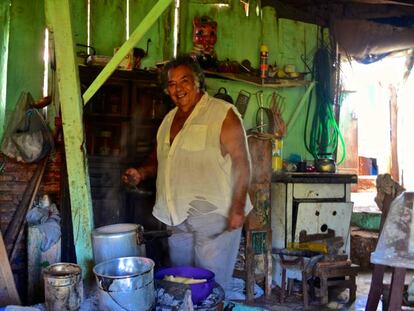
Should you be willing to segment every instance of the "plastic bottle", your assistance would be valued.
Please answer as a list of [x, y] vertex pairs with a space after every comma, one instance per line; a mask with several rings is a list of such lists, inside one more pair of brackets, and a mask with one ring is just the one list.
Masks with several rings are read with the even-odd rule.
[[268, 53], [269, 55], [268, 46], [263, 44], [262, 44], [260, 48], [260, 75], [261, 79], [263, 79], [267, 78], [268, 74]]

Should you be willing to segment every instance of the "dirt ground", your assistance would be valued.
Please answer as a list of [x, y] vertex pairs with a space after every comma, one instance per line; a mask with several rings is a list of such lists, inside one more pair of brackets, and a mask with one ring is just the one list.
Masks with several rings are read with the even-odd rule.
[[[343, 310], [358, 311], [364, 311], [371, 283], [371, 278], [372, 276], [370, 271], [365, 271], [359, 273], [356, 279], [357, 287], [356, 300], [352, 303], [348, 303], [348, 289], [342, 290], [336, 289], [329, 291], [329, 303], [326, 305], [321, 305], [317, 299], [312, 300], [308, 310], [315, 311]], [[285, 299], [285, 304], [279, 304], [279, 292], [278, 288], [274, 289], [274, 293], [270, 299], [266, 299], [263, 297], [256, 299], [252, 305], [269, 310], [286, 311], [295, 311], [304, 310], [302, 300], [302, 296], [300, 292], [300, 285], [298, 282], [297, 287], [295, 283], [293, 294]], [[414, 276], [414, 271], [407, 271], [405, 284], [409, 284]], [[384, 277], [384, 284], [390, 284], [391, 280], [391, 272], [387, 271]], [[383, 311], [382, 302], [381, 301], [377, 307], [377, 311]], [[403, 310], [414, 310], [414, 308], [403, 307]]]

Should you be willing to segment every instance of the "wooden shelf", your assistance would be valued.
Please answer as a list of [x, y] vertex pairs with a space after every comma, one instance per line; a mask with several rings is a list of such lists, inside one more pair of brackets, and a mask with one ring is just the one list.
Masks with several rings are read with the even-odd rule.
[[301, 79], [277, 79], [273, 78], [270, 80], [263, 80], [259, 77], [250, 75], [245, 73], [235, 74], [237, 73], [221, 73], [209, 71], [204, 71], [207, 78], [220, 78], [225, 79], [242, 82], [256, 86], [267, 88], [283, 88], [303, 86], [309, 85], [310, 81]]

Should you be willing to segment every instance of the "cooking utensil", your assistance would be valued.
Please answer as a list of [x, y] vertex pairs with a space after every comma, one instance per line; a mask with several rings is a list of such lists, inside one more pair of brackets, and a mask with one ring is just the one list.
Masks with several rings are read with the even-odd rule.
[[280, 95], [275, 92], [273, 92], [271, 100], [271, 103], [270, 108], [272, 112], [274, 123], [274, 127], [273, 131], [275, 135], [279, 137], [283, 137], [285, 135], [286, 131], [286, 125], [282, 117], [282, 105], [284, 98]]
[[122, 223], [120, 224], [116, 224], [104, 226], [97, 228], [92, 231], [92, 244], [94, 261], [97, 264], [104, 261], [120, 257], [137, 256], [146, 256], [143, 234], [144, 229], [141, 225], [130, 223]]
[[257, 102], [259, 107], [256, 113], [256, 126], [259, 130], [259, 132], [264, 133], [268, 133], [273, 134], [274, 130], [274, 121], [273, 114], [270, 108], [264, 107], [263, 102], [263, 91], [258, 91], [256, 94]]
[[218, 92], [213, 96], [216, 98], [221, 99], [232, 104], [234, 103], [232, 98], [227, 92], [226, 88], [222, 87], [221, 86], [218, 90]]
[[250, 99], [251, 93], [247, 92], [249, 91], [240, 90], [235, 105], [237, 109], [243, 118], [245, 113], [247, 109], [248, 104]]
[[102, 262], [96, 265], [93, 269], [98, 289], [100, 310], [111, 310], [115, 311], [136, 310], [152, 310], [155, 303], [155, 293], [153, 271], [155, 264], [151, 259], [143, 257], [121, 257]]
[[173, 231], [169, 230], [154, 230], [144, 231], [144, 227], [142, 225], [131, 223], [120, 223], [100, 227], [93, 230], [92, 235], [92, 243], [94, 260], [96, 264], [108, 260], [119, 257], [138, 256], [145, 256], [146, 252], [145, 243], [158, 239], [170, 237]]
[[315, 167], [317, 172], [332, 173], [334, 173], [336, 170], [336, 164], [334, 160], [332, 159], [324, 158], [320, 158], [315, 160]]

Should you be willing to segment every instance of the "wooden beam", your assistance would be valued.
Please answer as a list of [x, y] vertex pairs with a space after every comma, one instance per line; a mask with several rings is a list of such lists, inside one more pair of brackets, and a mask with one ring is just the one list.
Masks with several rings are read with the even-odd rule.
[[322, 26], [328, 26], [328, 22], [337, 19], [345, 18], [350, 19], [363, 19], [390, 18], [405, 17], [409, 20], [414, 14], [414, 4], [399, 1], [395, 3], [391, 1], [363, 0], [334, 0], [330, 1], [322, 0], [262, 0], [261, 5], [275, 7], [277, 18], [284, 18], [316, 24]]
[[307, 11], [307, 6], [301, 6], [300, 8], [287, 2], [278, 0], [262, 0], [261, 4], [263, 8], [265, 6], [270, 6], [275, 8], [277, 18], [281, 18], [290, 19], [307, 23], [315, 24], [326, 28], [329, 24], [327, 19], [326, 21], [326, 16], [321, 15], [317, 14], [312, 14]]
[[396, 17], [401, 17], [405, 16], [409, 17], [414, 15], [414, 7], [400, 6], [381, 4], [374, 5], [370, 4], [362, 3], [344, 4], [343, 15], [337, 16], [342, 18], [365, 19], [387, 18]]
[[83, 105], [81, 96], [78, 69], [76, 61], [75, 46], [70, 15], [70, 0], [46, 0], [45, 4], [48, 27], [54, 42], [56, 70], [62, 115], [66, 162], [67, 166], [73, 228], [77, 262], [81, 267], [85, 278], [92, 276], [92, 268], [93, 264], [91, 234], [93, 227], [93, 214], [86, 153], [84, 146]]
[[85, 92], [83, 95], [84, 104], [86, 104], [109, 77], [116, 69], [119, 64], [129, 52], [139, 41], [153, 24], [161, 15], [170, 4], [173, 0], [159, 0], [150, 11], [137, 27], [130, 37], [119, 49]]

